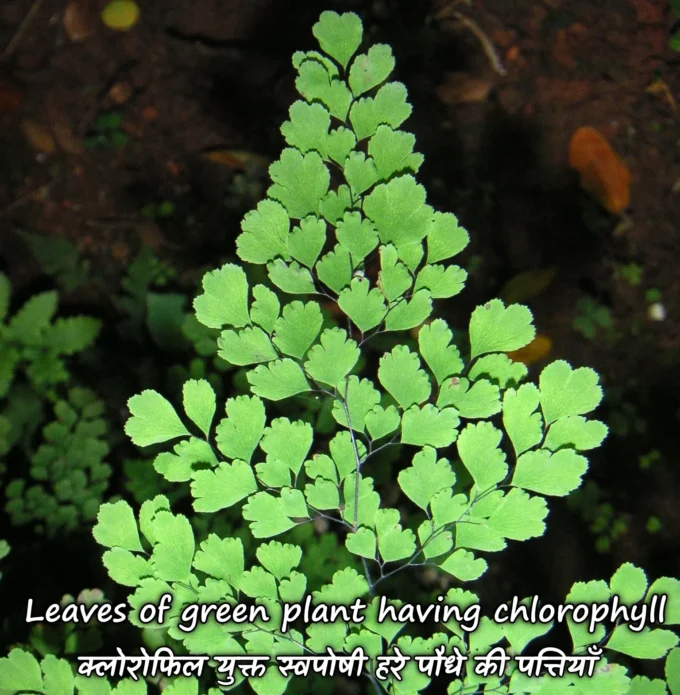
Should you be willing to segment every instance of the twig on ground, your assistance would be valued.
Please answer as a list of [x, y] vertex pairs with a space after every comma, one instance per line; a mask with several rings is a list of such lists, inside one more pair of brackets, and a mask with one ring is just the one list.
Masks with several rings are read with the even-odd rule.
[[47, 192], [57, 181], [58, 176], [50, 181], [35, 188], [21, 195], [3, 209], [0, 212], [0, 218], [7, 216], [16, 209], [30, 202], [35, 199], [37, 195]]
[[31, 23], [37, 14], [44, 1], [45, 0], [34, 0], [34, 2], [12, 38], [0, 57], [0, 63], [3, 63], [9, 59], [20, 42]]
[[483, 30], [475, 21], [459, 12], [453, 12], [452, 15], [466, 27], [469, 31], [475, 35], [480, 42], [485, 53], [494, 70], [500, 75], [505, 76], [507, 72], [502, 64], [501, 60], [492, 42]]
[[447, 3], [436, 12], [431, 18], [434, 22], [448, 19], [452, 16], [455, 11], [454, 8], [462, 4], [469, 6], [471, 5], [471, 0], [453, 0]]

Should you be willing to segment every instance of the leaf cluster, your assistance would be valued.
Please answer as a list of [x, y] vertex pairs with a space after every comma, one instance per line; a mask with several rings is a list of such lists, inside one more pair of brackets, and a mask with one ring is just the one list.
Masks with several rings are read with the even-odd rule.
[[88, 316], [56, 317], [58, 296], [55, 291], [43, 292], [32, 296], [16, 311], [10, 316], [10, 284], [6, 275], [0, 273], [0, 351], [3, 356], [0, 366], [0, 398], [6, 397], [16, 377], [23, 372], [37, 392], [45, 392], [55, 385], [68, 381], [69, 375], [65, 359], [84, 350], [94, 342], [101, 327], [100, 321]]
[[89, 389], [71, 388], [65, 399], [57, 401], [54, 407], [55, 419], [42, 429], [43, 441], [30, 459], [29, 475], [33, 483], [29, 484], [25, 478], [14, 478], [8, 481], [4, 491], [7, 499], [5, 510], [14, 525], [34, 524], [37, 532], [52, 536], [64, 531], [73, 531], [81, 525], [94, 520], [109, 482], [111, 467], [104, 461], [109, 451], [107, 436], [107, 423], [104, 417], [104, 405]]
[[[93, 453], [90, 447], [67, 464], [58, 460], [60, 455], [70, 453], [63, 446], [60, 419], [68, 420], [73, 413], [70, 405], [57, 397], [58, 388], [71, 381], [68, 365], [69, 359], [91, 346], [99, 333], [100, 321], [87, 316], [56, 317], [58, 296], [54, 291], [40, 293], [32, 296], [15, 312], [11, 313], [11, 286], [6, 274], [0, 273], [0, 427], [0, 478], [7, 499], [6, 510], [16, 524], [37, 522], [39, 529], [51, 534], [64, 526], [74, 527], [84, 513], [94, 517], [106, 486], [75, 493], [74, 486], [89, 482], [88, 478], [69, 479], [75, 469], [87, 470], [91, 463], [96, 468], [98, 461], [84, 462], [83, 454]], [[17, 452], [32, 458], [28, 475], [45, 483], [26, 487], [25, 479], [17, 478], [7, 487], [8, 463], [12, 466], [12, 477], [17, 475]], [[44, 432], [45, 442], [35, 453], [32, 447], [33, 435], [43, 421], [45, 406], [50, 403], [55, 406], [57, 421], [46, 426]], [[1, 541], [0, 556], [4, 558], [10, 550], [6, 541]], [[54, 270], [58, 273], [62, 259], [54, 259]], [[91, 498], [87, 505], [75, 497]], [[75, 502], [76, 506], [60, 506], [62, 502]], [[84, 400], [74, 389], [74, 400]], [[78, 452], [79, 440], [73, 449]], [[55, 454], [60, 445], [62, 454]]]

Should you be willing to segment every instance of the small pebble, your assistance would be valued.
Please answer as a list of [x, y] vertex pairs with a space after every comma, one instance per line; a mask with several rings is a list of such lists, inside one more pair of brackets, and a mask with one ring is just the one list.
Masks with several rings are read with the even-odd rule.
[[648, 318], [653, 321], [664, 321], [666, 317], [666, 310], [663, 304], [658, 302], [649, 306], [648, 311]]

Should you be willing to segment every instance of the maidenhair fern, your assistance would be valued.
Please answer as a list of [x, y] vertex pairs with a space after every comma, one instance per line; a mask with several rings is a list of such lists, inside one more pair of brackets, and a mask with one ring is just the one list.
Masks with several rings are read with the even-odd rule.
[[104, 404], [88, 389], [72, 388], [64, 400], [59, 400], [54, 408], [56, 418], [43, 428], [43, 441], [30, 459], [30, 484], [23, 478], [10, 478], [5, 489], [7, 501], [5, 508], [13, 525], [35, 524], [36, 532], [50, 536], [75, 530], [83, 523], [91, 522], [95, 519], [111, 476], [111, 468], [104, 460], [110, 450], [106, 438], [108, 426], [104, 416]]
[[9, 314], [10, 294], [10, 285], [7, 277], [0, 272], [0, 352], [2, 356], [0, 363], [0, 398], [4, 398], [8, 393], [15, 379], [23, 371], [34, 388], [43, 393], [57, 384], [67, 381], [68, 373], [65, 358], [83, 350], [93, 342], [100, 330], [100, 322], [94, 318], [82, 316], [54, 318], [57, 310], [58, 296], [55, 291], [44, 292], [31, 296], [10, 318]]
[[[145, 501], [137, 514], [124, 500], [101, 506], [93, 535], [106, 549], [103, 560], [113, 580], [130, 588], [130, 621], [180, 653], [269, 655], [363, 651], [372, 658], [398, 650], [407, 657], [431, 653], [439, 645], [472, 657], [503, 643], [517, 655], [552, 626], [522, 622], [500, 625], [485, 622], [472, 634], [451, 620], [424, 638], [421, 627], [375, 619], [389, 577], [412, 575], [400, 599], [411, 600], [414, 568], [428, 566], [453, 583], [443, 601], [465, 607], [480, 601], [465, 585], [486, 573], [489, 554], [544, 533], [549, 497], [563, 497], [579, 487], [589, 465], [585, 453], [599, 446], [608, 432], [601, 422], [587, 417], [600, 403], [602, 392], [595, 371], [559, 360], [543, 369], [536, 384], [525, 382], [528, 370], [505, 355], [530, 343], [536, 334], [529, 309], [494, 299], [473, 311], [466, 342], [455, 336], [445, 320], [433, 316], [433, 300], [452, 297], [463, 289], [467, 273], [450, 262], [468, 244], [468, 235], [452, 213], [433, 210], [415, 176], [423, 161], [412, 134], [400, 129], [412, 112], [404, 85], [388, 79], [396, 63], [388, 45], [375, 45], [362, 54], [363, 28], [356, 14], [324, 12], [313, 30], [321, 50], [293, 55], [300, 96], [281, 129], [287, 146], [270, 169], [272, 183], [265, 200], [245, 216], [236, 246], [242, 263], [265, 267], [268, 280], [252, 285], [242, 265], [228, 264], [207, 274], [194, 306], [199, 323], [219, 331], [219, 355], [228, 363], [246, 368], [250, 393], [219, 403], [207, 380], [187, 381], [180, 414], [162, 394], [148, 390], [130, 399], [126, 433], [141, 448], [173, 441], [173, 450], [159, 454], [153, 466], [170, 482], [189, 484], [195, 515], [218, 517], [227, 508], [240, 509], [254, 539], [270, 539], [246, 553], [240, 537], [213, 533], [199, 543], [190, 517], [172, 511], [164, 495]], [[666, 693], [664, 682], [629, 677], [625, 668], [607, 660], [617, 652], [640, 658], [661, 658], [678, 644], [676, 634], [661, 628], [634, 633], [622, 626], [590, 633], [580, 623], [568, 622], [575, 652], [595, 643], [609, 650], [592, 678], [531, 679], [511, 669], [501, 677], [476, 675], [469, 661], [464, 678], [450, 681], [448, 693]], [[672, 595], [667, 623], [679, 623], [680, 581], [664, 578], [649, 586], [644, 571], [626, 564], [609, 580], [575, 584], [567, 602], [606, 601], [615, 592], [631, 605], [660, 592]], [[368, 605], [364, 622], [297, 623], [283, 632], [281, 603], [301, 603], [310, 593], [313, 606], [363, 601]], [[234, 604], [240, 600], [265, 606], [271, 619], [250, 624], [218, 623], [213, 616], [187, 630], [183, 608], [196, 603]], [[271, 417], [273, 403], [301, 397], [325, 400], [339, 429], [329, 436], [302, 419]], [[414, 693], [426, 690], [431, 680], [411, 661], [398, 678], [379, 679], [372, 662], [366, 673], [375, 692]], [[405, 465], [390, 475], [400, 488], [399, 509], [389, 505], [375, 477], [375, 461], [387, 447], [397, 448]], [[54, 663], [39, 664], [17, 649], [6, 662], [31, 672], [31, 683], [16, 675], [14, 686], [42, 690]], [[271, 666], [264, 677], [247, 679], [258, 695], [285, 693], [290, 680]], [[179, 679], [168, 686], [168, 695], [218, 692], [212, 670], [205, 681]], [[139, 611], [144, 604], [158, 604], [163, 593], [172, 595], [172, 607], [162, 620], [142, 621]], [[397, 338], [372, 369], [365, 352], [385, 332]], [[294, 680], [290, 692], [329, 692], [329, 681], [312, 677]], [[323, 523], [321, 541], [292, 542], [297, 529], [312, 521]], [[311, 592], [302, 554], [317, 557], [316, 577], [326, 575], [320, 588]], [[332, 562], [330, 535], [354, 558], [342, 569]], [[79, 692], [94, 692], [90, 681], [77, 681]], [[678, 674], [675, 651], [668, 671]], [[408, 332], [420, 327], [415, 343]]]
[[[100, 411], [104, 408], [90, 393], [80, 389], [71, 389], [67, 398], [60, 397], [61, 386], [70, 380], [69, 359], [89, 347], [100, 332], [100, 321], [88, 316], [57, 317], [58, 294], [54, 290], [32, 295], [16, 312], [10, 314], [10, 284], [6, 275], [0, 273], [0, 458], [0, 483], [7, 501], [4, 507], [14, 525], [34, 523], [38, 531], [51, 536], [64, 530], [73, 530], [81, 521], [95, 519], [110, 473], [108, 465], [98, 471], [102, 456], [108, 452], [108, 447], [98, 439], [103, 435], [104, 420], [95, 420], [94, 407]], [[43, 428], [44, 442], [35, 449], [34, 435], [45, 415], [46, 406], [55, 410], [56, 420]], [[23, 458], [29, 459], [29, 481], [21, 464]], [[8, 551], [3, 545], [0, 554]]]

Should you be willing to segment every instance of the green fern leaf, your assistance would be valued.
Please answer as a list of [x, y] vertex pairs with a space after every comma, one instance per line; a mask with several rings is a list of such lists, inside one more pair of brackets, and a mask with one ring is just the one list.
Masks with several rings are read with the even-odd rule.
[[362, 262], [376, 247], [379, 240], [374, 226], [368, 219], [363, 219], [360, 212], [346, 212], [343, 218], [337, 222], [336, 237], [341, 246], [345, 248], [350, 254], [352, 258], [352, 262], [355, 266]]
[[220, 538], [215, 534], [210, 534], [207, 539], [202, 542], [193, 559], [193, 567], [198, 570], [212, 577], [226, 582], [235, 589], [239, 588], [240, 579], [244, 571], [244, 548], [241, 540], [237, 538]]
[[374, 520], [380, 555], [384, 562], [392, 562], [407, 558], [415, 552], [416, 548], [415, 534], [409, 529], [404, 530], [399, 522], [400, 517], [397, 509], [381, 509], [376, 512]]
[[396, 130], [411, 114], [412, 108], [407, 99], [407, 91], [404, 85], [398, 82], [389, 82], [379, 89], [375, 97], [359, 98], [352, 104], [349, 114], [350, 121], [358, 141], [374, 136], [380, 124], [386, 124]]
[[331, 11], [323, 11], [319, 20], [312, 29], [314, 35], [317, 39], [322, 50], [337, 61], [342, 68], [346, 68], [350, 60], [361, 44], [363, 35], [363, 27], [360, 19], [356, 14], [348, 12], [341, 15]]
[[230, 464], [223, 461], [215, 470], [204, 470], [198, 471], [194, 474], [191, 486], [191, 492], [194, 499], [194, 509], [198, 512], [215, 512], [232, 506], [249, 495], [257, 491], [258, 487], [250, 465], [244, 461], [235, 460]]
[[319, 154], [313, 151], [303, 155], [298, 149], [288, 148], [283, 151], [279, 160], [271, 165], [270, 174], [274, 184], [267, 191], [268, 196], [281, 203], [285, 208], [289, 216], [294, 219], [301, 219], [310, 214], [319, 214], [319, 203], [328, 190], [330, 182], [330, 174]]
[[528, 308], [520, 305], [514, 304], [506, 308], [501, 300], [495, 299], [484, 305], [478, 307], [474, 310], [470, 322], [470, 335], [471, 359], [490, 352], [508, 352], [520, 349], [530, 343], [535, 335], [535, 329], [532, 324], [532, 315]]
[[410, 406], [422, 404], [430, 396], [431, 388], [428, 376], [421, 368], [421, 364], [417, 354], [413, 353], [405, 346], [400, 345], [394, 348], [391, 352], [386, 354], [381, 358], [378, 373], [379, 381], [394, 398], [403, 410], [407, 410]]
[[290, 220], [285, 208], [277, 202], [270, 200], [264, 200], [258, 204], [257, 209], [246, 214], [241, 225], [243, 232], [236, 240], [238, 257], [245, 261], [256, 264], [265, 264], [279, 256], [287, 261], [290, 257], [288, 247]]
[[203, 293], [194, 300], [194, 305], [196, 316], [200, 323], [208, 327], [221, 329], [225, 325], [240, 328], [250, 324], [250, 319], [248, 311], [248, 284], [244, 271], [238, 266], [231, 264], [226, 264], [219, 269], [206, 274], [203, 279]]
[[598, 406], [602, 398], [602, 390], [598, 383], [599, 377], [595, 371], [584, 367], [573, 370], [567, 362], [560, 360], [548, 365], [541, 373], [539, 381], [541, 406], [547, 425], [561, 417], [573, 415], [582, 415], [592, 411]]
[[398, 479], [399, 485], [406, 495], [421, 509], [426, 510], [431, 500], [437, 492], [443, 489], [452, 487], [456, 479], [448, 461], [444, 459], [437, 461], [435, 448], [426, 447], [413, 458], [411, 466], [400, 472]]
[[292, 422], [286, 418], [279, 418], [272, 421], [269, 427], [265, 429], [260, 445], [261, 449], [275, 459], [284, 464], [297, 476], [311, 448], [313, 441], [313, 430], [310, 424], [300, 421]]
[[127, 502], [121, 500], [115, 503], [107, 503], [102, 505], [97, 516], [97, 523], [93, 529], [94, 538], [100, 544], [110, 548], [121, 548], [131, 551], [143, 552], [143, 548], [139, 536], [137, 524], [132, 509]]
[[240, 396], [226, 401], [226, 410], [227, 418], [221, 420], [216, 429], [217, 445], [221, 453], [231, 459], [240, 459], [246, 462], [250, 462], [252, 455], [258, 444], [264, 432], [266, 418], [264, 405], [261, 399], [257, 397]]
[[[318, 382], [337, 388], [344, 395], [344, 384], [345, 378], [355, 366], [360, 356], [360, 351], [355, 341], [348, 339], [346, 331], [338, 328], [325, 330], [321, 335], [320, 344], [316, 344], [309, 350], [308, 359], [305, 363], [305, 369], [311, 378]], [[354, 429], [363, 429], [363, 417], [359, 416], [356, 421], [350, 409]], [[353, 394], [357, 389], [351, 385], [359, 379], [352, 377], [349, 382], [349, 388]], [[348, 403], [350, 397], [348, 392]], [[342, 419], [337, 421], [342, 423]]]
[[246, 374], [253, 393], [262, 398], [275, 401], [290, 397], [311, 390], [300, 366], [293, 360], [287, 358], [282, 360], [278, 360], [265, 366], [260, 366]]
[[349, 253], [345, 248], [338, 244], [317, 263], [316, 268], [317, 277], [329, 288], [338, 294], [346, 287], [350, 285], [352, 274], [352, 268]]
[[294, 228], [289, 237], [288, 246], [291, 256], [298, 261], [309, 268], [312, 268], [316, 262], [326, 241], [326, 223], [315, 216], [311, 215], [301, 220], [299, 225]]
[[330, 114], [320, 103], [309, 104], [302, 101], [297, 101], [289, 108], [290, 120], [283, 123], [281, 127], [281, 131], [288, 145], [304, 153], [315, 150], [323, 159], [327, 158], [327, 147], [331, 122]]
[[189, 434], [173, 407], [163, 396], [153, 390], [146, 390], [139, 395], [132, 397], [128, 402], [128, 407], [132, 415], [125, 424], [125, 432], [137, 446], [146, 446], [167, 441], [182, 436], [188, 436]]
[[430, 403], [421, 407], [413, 406], [404, 412], [402, 423], [402, 433], [401, 442], [417, 446], [430, 446], [436, 448], [444, 448], [452, 444], [458, 435], [457, 428], [460, 422], [457, 412], [452, 407], [440, 410]]
[[519, 457], [511, 485], [546, 495], [565, 496], [580, 486], [582, 477], [588, 469], [588, 460], [569, 449], [564, 449], [551, 453], [545, 450], [529, 451]]
[[369, 142], [368, 153], [373, 159], [380, 180], [386, 181], [395, 174], [400, 174], [408, 170], [416, 174], [424, 160], [423, 155], [412, 152], [415, 145], [415, 136], [410, 133], [395, 130], [386, 125], [380, 125]]
[[364, 200], [364, 213], [374, 223], [381, 242], [399, 247], [420, 242], [427, 234], [433, 214], [432, 208], [425, 203], [426, 193], [422, 185], [417, 184], [413, 176], [403, 175], [385, 183], [379, 184]]
[[338, 299], [338, 305], [341, 309], [363, 333], [379, 325], [387, 313], [387, 308], [380, 290], [376, 288], [371, 289], [368, 281], [362, 278], [354, 278], [351, 283], [351, 287], [343, 290]]

